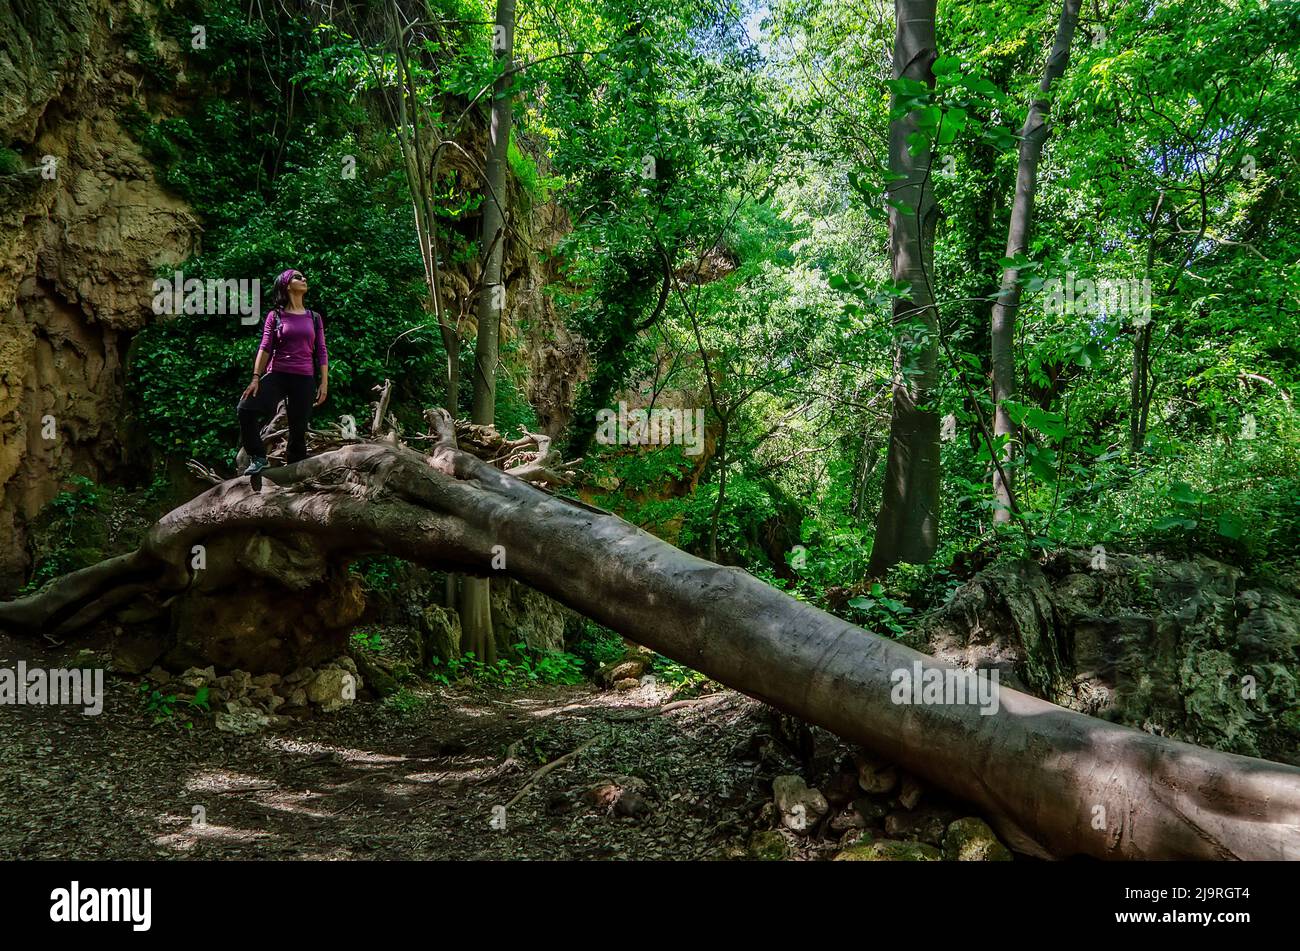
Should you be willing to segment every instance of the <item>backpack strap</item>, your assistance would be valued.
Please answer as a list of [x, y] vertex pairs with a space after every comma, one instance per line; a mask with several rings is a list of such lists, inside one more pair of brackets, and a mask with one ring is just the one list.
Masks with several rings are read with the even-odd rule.
[[273, 313], [271, 351], [272, 358], [279, 343], [279, 333], [282, 322], [281, 307], [276, 307]]
[[319, 356], [320, 341], [323, 333], [320, 316], [315, 310], [308, 309], [312, 316], [314, 329], [313, 352], [313, 362], [315, 369], [319, 370], [320, 365]]

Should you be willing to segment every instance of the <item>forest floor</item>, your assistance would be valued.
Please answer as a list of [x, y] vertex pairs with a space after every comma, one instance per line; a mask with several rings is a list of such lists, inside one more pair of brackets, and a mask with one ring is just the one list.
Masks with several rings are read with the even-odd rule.
[[[103, 713], [91, 717], [69, 706], [0, 706], [0, 856], [11, 858], [112, 859], [188, 858], [195, 859], [720, 859], [744, 857], [747, 841], [771, 795], [773, 777], [799, 768], [771, 739], [774, 714], [763, 705], [728, 690], [662, 709], [668, 690], [652, 683], [626, 693], [581, 686], [514, 689], [426, 686], [401, 691], [401, 702], [358, 702], [338, 712], [299, 719], [248, 737], [221, 732], [199, 711], [157, 722], [139, 694], [139, 678], [107, 675]], [[0, 636], [0, 664], [12, 667], [32, 647]], [[52, 667], [102, 666], [102, 658], [69, 654], [40, 661]], [[837, 841], [807, 839], [799, 851], [808, 858], [833, 856]], [[539, 767], [578, 752], [539, 777]]]

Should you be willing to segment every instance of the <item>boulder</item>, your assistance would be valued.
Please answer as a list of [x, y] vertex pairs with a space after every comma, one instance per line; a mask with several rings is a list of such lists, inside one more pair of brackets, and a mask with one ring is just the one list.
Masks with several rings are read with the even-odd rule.
[[898, 770], [893, 765], [886, 763], [866, 754], [859, 753], [853, 757], [858, 773], [858, 782], [862, 791], [873, 794], [888, 793], [894, 789], [898, 781]]
[[916, 842], [882, 839], [866, 842], [860, 841], [839, 852], [835, 857], [835, 861], [937, 861], [943, 859], [940, 851], [932, 845]]
[[238, 704], [230, 703], [227, 710], [215, 714], [214, 719], [215, 727], [220, 731], [240, 735], [253, 735], [266, 728], [271, 721], [268, 715], [251, 707]]
[[801, 833], [810, 831], [819, 819], [827, 813], [830, 805], [820, 791], [815, 788], [809, 788], [799, 776], [786, 774], [775, 778], [773, 782], [773, 791], [775, 804], [780, 813], [782, 824], [785, 828]]
[[426, 647], [426, 656], [430, 659], [435, 658], [446, 661], [460, 658], [461, 628], [459, 614], [440, 605], [429, 605], [424, 609], [421, 620], [421, 625]]
[[927, 812], [893, 812], [886, 816], [884, 826], [886, 836], [897, 839], [902, 838], [916, 839], [937, 846], [942, 844], [945, 827], [944, 819], [938, 815]]
[[1013, 861], [1012, 854], [998, 839], [990, 827], [982, 819], [967, 816], [950, 824], [943, 838], [943, 850], [944, 858], [951, 861]]
[[357, 678], [352, 672], [338, 668], [326, 668], [317, 673], [306, 689], [306, 694], [309, 701], [318, 705], [326, 712], [332, 712], [340, 709], [355, 701], [357, 688]]

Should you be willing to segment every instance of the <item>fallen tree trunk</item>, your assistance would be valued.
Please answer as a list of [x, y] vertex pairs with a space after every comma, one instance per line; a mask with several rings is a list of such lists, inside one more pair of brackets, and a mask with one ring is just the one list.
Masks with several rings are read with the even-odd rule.
[[983, 809], [1002, 836], [1019, 851], [1044, 857], [1088, 856], [1125, 859], [1283, 859], [1300, 857], [1300, 769], [1184, 744], [1097, 720], [1004, 687], [992, 716], [970, 703], [904, 705], [891, 700], [894, 671], [952, 667], [790, 598], [739, 569], [721, 567], [688, 554], [606, 512], [549, 494], [455, 448], [451, 420], [440, 411], [431, 415], [440, 435], [428, 455], [398, 445], [357, 444], [264, 472], [260, 481], [241, 478], [223, 482], [160, 519], [138, 552], [65, 577], [30, 598], [0, 605], [0, 626], [34, 633], [72, 630], [118, 608], [117, 589], [146, 581], [161, 592], [181, 590], [192, 584], [191, 547], [232, 530], [306, 534], [331, 555], [350, 556], [381, 551], [445, 570], [487, 575], [504, 552], [504, 572], [639, 643], [855, 742]]

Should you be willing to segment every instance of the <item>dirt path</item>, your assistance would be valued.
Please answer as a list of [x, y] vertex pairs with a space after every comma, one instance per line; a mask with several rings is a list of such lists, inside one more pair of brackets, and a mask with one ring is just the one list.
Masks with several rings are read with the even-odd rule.
[[[652, 685], [622, 694], [585, 687], [538, 687], [521, 692], [431, 687], [405, 693], [401, 703], [366, 702], [245, 738], [222, 733], [200, 716], [189, 730], [176, 723], [153, 724], [137, 692], [138, 680], [109, 675], [103, 714], [85, 717], [77, 707], [0, 706], [0, 858], [478, 859], [733, 858], [754, 826], [774, 773], [746, 752], [748, 738], [762, 732], [767, 708], [731, 692], [686, 707], [647, 716], [665, 697]], [[582, 797], [603, 779], [623, 775], [641, 799], [632, 817]], [[497, 811], [521, 791], [538, 767], [586, 744], [579, 754], [541, 778], [510, 809]], [[10, 666], [31, 652], [0, 640], [0, 664]]]

